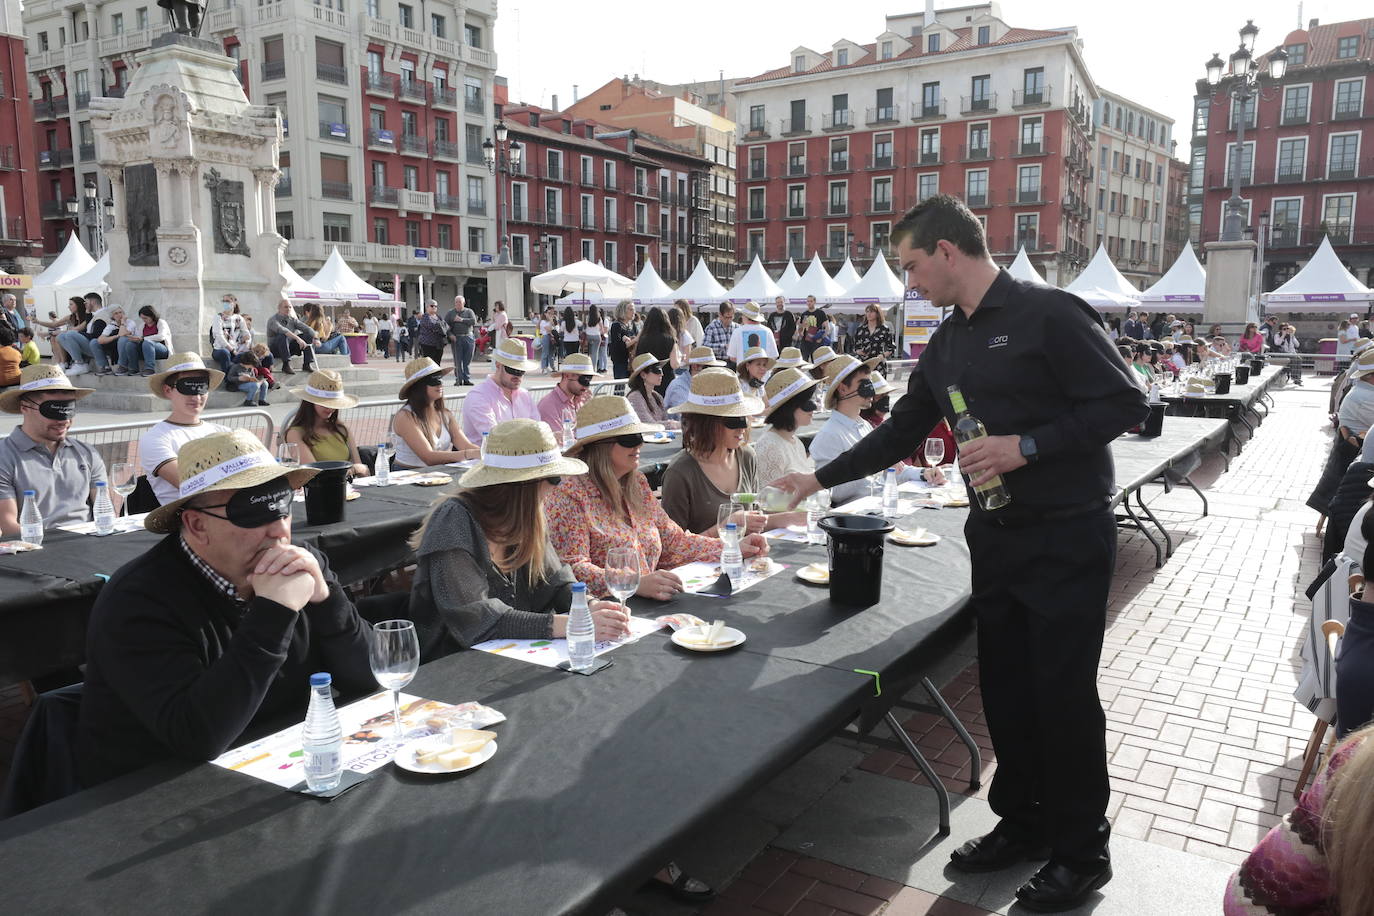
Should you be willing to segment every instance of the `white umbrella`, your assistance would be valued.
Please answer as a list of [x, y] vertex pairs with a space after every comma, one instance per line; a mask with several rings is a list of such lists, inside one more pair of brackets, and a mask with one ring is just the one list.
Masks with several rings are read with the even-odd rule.
[[589, 291], [597, 293], [606, 298], [631, 298], [634, 294], [634, 281], [615, 272], [586, 260], [578, 261], [546, 272], [533, 277], [530, 282], [531, 292], [555, 296], [570, 290], [580, 290], [584, 300]]

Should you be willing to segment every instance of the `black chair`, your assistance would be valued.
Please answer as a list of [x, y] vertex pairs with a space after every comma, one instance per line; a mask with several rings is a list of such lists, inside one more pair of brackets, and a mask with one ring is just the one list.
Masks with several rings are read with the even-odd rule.
[[17, 743], [8, 778], [0, 795], [0, 819], [11, 817], [81, 790], [77, 774], [75, 746], [83, 686], [79, 683], [41, 694], [36, 699]]
[[409, 608], [410, 592], [394, 592], [368, 596], [358, 599], [355, 604], [360, 616], [371, 625], [385, 620], [402, 619], [410, 619]]
[[127, 499], [128, 514], [139, 514], [151, 511], [159, 506], [160, 502], [152, 488], [151, 484], [146, 475], [141, 475], [137, 478], [136, 487]]

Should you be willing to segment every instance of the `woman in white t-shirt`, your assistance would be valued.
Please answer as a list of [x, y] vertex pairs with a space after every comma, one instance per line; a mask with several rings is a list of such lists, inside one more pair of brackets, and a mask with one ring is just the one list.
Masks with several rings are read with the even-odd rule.
[[364, 332], [367, 336], [367, 350], [369, 354], [375, 354], [376, 348], [376, 339], [379, 328], [377, 320], [370, 310], [366, 312], [362, 323]]
[[582, 322], [578, 319], [574, 310], [571, 306], [566, 306], [559, 324], [559, 330], [562, 343], [562, 356], [565, 357], [580, 351], [582, 335]]
[[509, 317], [506, 313], [504, 302], [496, 301], [493, 307], [493, 314], [490, 327], [492, 332], [492, 348], [496, 350], [509, 334]]
[[597, 305], [590, 305], [588, 310], [584, 330], [588, 348], [588, 354], [594, 367], [600, 372], [605, 372], [606, 356], [605, 339], [607, 331], [606, 319]]
[[689, 303], [683, 299], [677, 299], [674, 304], [674, 309], [681, 313], [683, 330], [690, 336], [690, 342], [684, 350], [689, 353], [693, 347], [700, 346], [704, 337], [704, 329], [699, 319], [693, 312]]

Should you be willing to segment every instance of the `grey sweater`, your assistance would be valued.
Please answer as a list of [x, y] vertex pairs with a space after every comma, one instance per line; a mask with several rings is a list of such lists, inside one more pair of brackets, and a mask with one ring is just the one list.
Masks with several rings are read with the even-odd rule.
[[464, 502], [451, 497], [436, 508], [424, 532], [417, 554], [417, 568], [410, 600], [410, 614], [420, 632], [422, 658], [428, 660], [495, 638], [539, 639], [552, 636], [552, 614], [568, 612], [574, 578], [571, 569], [560, 561], [551, 542], [546, 548], [547, 566], [543, 581], [531, 587], [524, 567], [506, 576], [492, 563], [486, 536]]

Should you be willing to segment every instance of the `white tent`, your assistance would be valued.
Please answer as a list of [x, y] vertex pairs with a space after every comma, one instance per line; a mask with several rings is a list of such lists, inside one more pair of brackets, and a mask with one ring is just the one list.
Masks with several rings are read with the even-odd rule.
[[862, 278], [850, 259], [847, 257], [844, 263], [834, 276], [834, 280], [847, 292], [859, 283]]
[[304, 281], [303, 288], [289, 287], [284, 292], [287, 298], [294, 300], [375, 301], [396, 302], [394, 295], [382, 291], [363, 281], [346, 263], [335, 246], [323, 267], [312, 277]]
[[1050, 285], [1031, 263], [1023, 246], [1022, 246], [1013, 262], [1007, 269], [1008, 273], [1014, 278], [1023, 281], [1046, 286]]
[[858, 284], [849, 289], [846, 297], [855, 303], [865, 305], [872, 303], [891, 305], [904, 301], [905, 290], [901, 281], [888, 266], [883, 255], [879, 253], [870, 267]]
[[794, 262], [790, 258], [787, 266], [777, 281], [776, 281], [784, 296], [789, 296], [791, 289], [801, 280], [801, 274], [798, 272]]
[[691, 275], [673, 294], [675, 299], [684, 299], [690, 304], [717, 304], [727, 298], [727, 293], [723, 286], [712, 276], [703, 258], [699, 259]]
[[580, 290], [575, 290], [556, 300], [555, 306], [597, 305], [601, 306], [617, 304], [627, 298], [638, 304], [659, 304], [672, 302], [674, 297], [672, 289], [658, 274], [651, 260], [647, 259], [639, 275], [633, 282], [633, 292], [632, 296], [608, 295], [588, 292], [584, 297]]
[[104, 293], [108, 290], [103, 278], [108, 272], [108, 258], [104, 259], [105, 269], [94, 283], [87, 277], [98, 264], [86, 250], [76, 234], [72, 234], [63, 250], [48, 268], [34, 278], [32, 288], [25, 292], [25, 303], [35, 308], [35, 314], [43, 315], [54, 310], [61, 316], [66, 316], [65, 300], [72, 296], [80, 296], [92, 291]]
[[817, 253], [813, 258], [801, 279], [788, 290], [787, 295], [791, 303], [804, 303], [808, 296], [815, 296], [819, 303], [823, 303], [844, 297], [846, 290], [826, 272]]
[[281, 274], [284, 280], [283, 297], [292, 298], [297, 291], [306, 291], [309, 287], [309, 283], [303, 278], [287, 263], [283, 259]]
[[751, 265], [741, 280], [728, 293], [730, 301], [737, 303], [753, 301], [762, 305], [768, 305], [778, 296], [783, 295], [782, 289], [767, 273], [756, 254]]
[[1071, 292], [1099, 311], [1118, 311], [1125, 312], [1137, 307], [1137, 300], [1100, 287], [1086, 287], [1073, 290], [1065, 290]]
[[530, 279], [530, 288], [533, 293], [556, 296], [565, 291], [575, 292], [580, 296], [575, 302], [582, 303], [587, 301], [589, 295], [596, 295], [606, 298], [628, 298], [634, 294], [634, 281], [604, 267], [584, 259], [538, 274]]
[[1063, 289], [1076, 293], [1082, 290], [1100, 289], [1127, 299], [1138, 300], [1141, 292], [1128, 282], [1116, 268], [1107, 253], [1104, 245], [1100, 245], [1097, 251], [1085, 269], [1074, 281]]
[[1141, 302], [1200, 302], [1204, 300], [1206, 285], [1206, 272], [1198, 260], [1191, 244], [1188, 242], [1178, 258], [1161, 279], [1140, 294], [1139, 298]]
[[1291, 279], [1276, 290], [1262, 297], [1266, 303], [1285, 302], [1321, 302], [1366, 301], [1374, 300], [1374, 291], [1360, 283], [1340, 261], [1330, 243], [1329, 237], [1324, 237], [1312, 259]]

